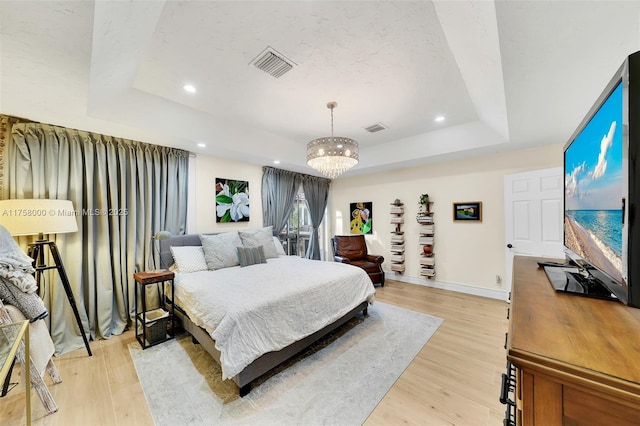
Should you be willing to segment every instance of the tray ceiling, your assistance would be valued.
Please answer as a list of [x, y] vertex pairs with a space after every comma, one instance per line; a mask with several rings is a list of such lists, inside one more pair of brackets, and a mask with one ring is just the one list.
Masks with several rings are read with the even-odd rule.
[[[186, 149], [190, 151], [262, 165], [281, 160], [279, 167], [314, 174], [305, 164], [305, 146], [309, 140], [330, 134], [330, 114], [325, 103], [336, 100], [335, 134], [359, 141], [361, 163], [344, 176], [378, 171], [510, 149], [565, 142], [625, 57], [637, 49], [640, 38], [640, 3], [635, 1], [338, 1], [229, 1], [77, 2], [4, 1], [0, 3], [0, 111], [57, 124]], [[278, 79], [256, 68], [252, 62], [267, 49], [277, 52], [294, 65]], [[371, 134], [364, 129], [379, 122], [385, 129]], [[182, 87], [191, 83], [198, 91], [190, 94]], [[438, 116], [447, 117], [442, 123], [433, 120]]]

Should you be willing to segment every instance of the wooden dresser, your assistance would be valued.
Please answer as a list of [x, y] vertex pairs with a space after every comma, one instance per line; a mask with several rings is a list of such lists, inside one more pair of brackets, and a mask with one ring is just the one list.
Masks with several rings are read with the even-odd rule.
[[619, 303], [556, 293], [552, 288], [542, 268], [538, 268], [535, 257], [515, 257], [509, 318], [510, 322], [506, 343], [507, 359], [515, 368], [516, 387], [513, 395], [517, 425], [640, 425], [640, 309], [631, 308]]

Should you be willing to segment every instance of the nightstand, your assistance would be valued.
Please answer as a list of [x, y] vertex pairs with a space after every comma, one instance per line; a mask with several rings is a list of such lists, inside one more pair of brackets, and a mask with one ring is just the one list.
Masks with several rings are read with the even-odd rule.
[[[135, 316], [135, 336], [143, 349], [163, 342], [173, 338], [175, 334], [174, 285], [174, 280], [175, 274], [167, 270], [160, 271], [140, 272], [134, 274], [134, 279], [136, 283], [134, 294]], [[154, 285], [161, 288], [159, 291], [160, 296], [160, 308], [156, 309], [148, 310], [146, 300], [146, 289], [148, 285]], [[164, 282], [170, 282], [170, 297], [166, 294]], [[141, 295], [141, 305], [142, 312], [138, 312], [138, 291]], [[164, 310], [164, 306], [168, 308], [168, 312]]]

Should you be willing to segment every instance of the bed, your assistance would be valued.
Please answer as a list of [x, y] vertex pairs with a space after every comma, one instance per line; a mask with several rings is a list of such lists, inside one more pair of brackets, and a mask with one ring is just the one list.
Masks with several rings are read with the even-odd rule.
[[[227, 266], [214, 270], [199, 268], [190, 272], [176, 271], [174, 300], [176, 315], [183, 327], [222, 367], [222, 379], [231, 379], [238, 385], [241, 398], [249, 393], [253, 381], [337, 328], [361, 312], [366, 317], [368, 305], [374, 301], [375, 290], [368, 276], [362, 269], [341, 263], [316, 261], [283, 255], [284, 251], [278, 250], [278, 254], [250, 266]], [[173, 265], [181, 247], [202, 247], [200, 235], [190, 234], [160, 240], [160, 263], [165, 269]], [[259, 231], [273, 238], [269, 227]], [[211, 250], [208, 240], [204, 240], [205, 249]], [[251, 240], [243, 240], [244, 245], [251, 245]]]

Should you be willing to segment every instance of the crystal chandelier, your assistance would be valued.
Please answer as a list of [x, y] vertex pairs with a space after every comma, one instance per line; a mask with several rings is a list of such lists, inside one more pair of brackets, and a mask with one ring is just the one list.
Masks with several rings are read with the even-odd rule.
[[337, 102], [328, 102], [327, 106], [331, 111], [331, 136], [315, 139], [311, 141], [307, 144], [307, 164], [324, 175], [331, 179], [335, 178], [357, 164], [359, 159], [358, 144], [355, 140], [349, 138], [333, 136], [333, 111], [337, 106]]

